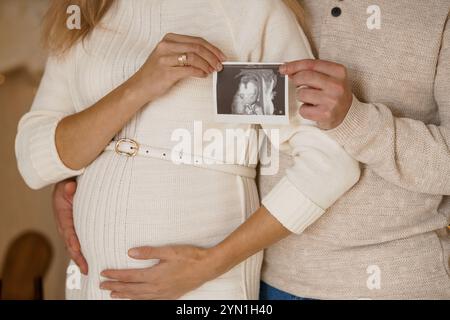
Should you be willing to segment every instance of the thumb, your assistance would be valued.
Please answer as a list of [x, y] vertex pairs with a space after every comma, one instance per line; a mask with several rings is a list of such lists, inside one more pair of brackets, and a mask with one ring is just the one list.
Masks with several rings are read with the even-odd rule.
[[130, 257], [135, 259], [142, 260], [156, 259], [163, 260], [169, 259], [171, 256], [172, 250], [168, 247], [151, 247], [148, 246], [144, 247], [140, 247], [131, 249], [128, 253]]

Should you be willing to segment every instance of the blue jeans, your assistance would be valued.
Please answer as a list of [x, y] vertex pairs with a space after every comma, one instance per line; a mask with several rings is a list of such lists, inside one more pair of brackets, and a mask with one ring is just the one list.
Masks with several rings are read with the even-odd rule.
[[280, 290], [269, 285], [263, 282], [261, 282], [260, 289], [260, 300], [313, 300], [315, 299], [305, 298], [299, 297]]

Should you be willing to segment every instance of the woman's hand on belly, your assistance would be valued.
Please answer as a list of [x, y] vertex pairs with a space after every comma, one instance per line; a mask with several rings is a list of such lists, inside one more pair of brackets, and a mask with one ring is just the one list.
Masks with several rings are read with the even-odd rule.
[[101, 275], [111, 280], [101, 284], [101, 288], [112, 291], [113, 298], [136, 299], [176, 299], [229, 271], [240, 263], [257, 253], [291, 234], [263, 205], [248, 219], [225, 239], [220, 243], [207, 249], [190, 246], [143, 247], [130, 250], [129, 254], [131, 258], [143, 260], [160, 260], [159, 264], [149, 268], [137, 270], [105, 270]]
[[132, 258], [141, 260], [160, 259], [159, 264], [149, 268], [140, 269], [118, 270], [106, 270], [101, 273], [102, 276], [110, 280], [101, 283], [100, 288], [104, 290], [110, 290], [112, 298], [139, 300], [172, 299], [177, 299], [191, 291], [198, 288], [206, 282], [213, 279], [218, 275], [212, 258], [207, 249], [200, 248], [192, 246], [170, 246], [158, 248], [148, 247], [133, 249], [129, 252]]

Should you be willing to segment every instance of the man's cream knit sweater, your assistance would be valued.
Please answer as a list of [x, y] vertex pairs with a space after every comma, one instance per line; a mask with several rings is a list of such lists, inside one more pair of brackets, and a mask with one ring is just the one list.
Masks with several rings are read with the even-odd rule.
[[[343, 145], [350, 154], [362, 163], [363, 170], [360, 182], [302, 235], [291, 237], [266, 251], [263, 279], [270, 284], [296, 295], [317, 298], [391, 298], [450, 298], [449, 258], [450, 242], [446, 229], [450, 214], [450, 200], [445, 195], [450, 195], [450, 25], [449, 21], [450, 0], [425, 1], [413, 0], [360, 0], [356, 1], [306, 0], [300, 2], [306, 10], [309, 30], [316, 57], [344, 64], [347, 68], [356, 98], [345, 121], [328, 135]], [[263, 176], [261, 188], [264, 195], [278, 179]], [[289, 158], [283, 158], [284, 167], [289, 166]], [[371, 27], [381, 22], [380, 29]]]

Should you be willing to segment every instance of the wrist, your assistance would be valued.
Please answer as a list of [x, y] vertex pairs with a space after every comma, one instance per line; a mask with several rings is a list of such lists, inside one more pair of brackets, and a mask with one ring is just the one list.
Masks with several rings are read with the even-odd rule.
[[206, 264], [209, 266], [208, 271], [208, 279], [212, 280], [222, 275], [226, 272], [233, 267], [230, 257], [226, 253], [219, 245], [214, 246], [205, 250], [205, 256]]
[[372, 105], [359, 101], [356, 96], [354, 96], [350, 107], [342, 122], [335, 128], [324, 132], [341, 145], [346, 145], [350, 141], [353, 143], [363, 141], [360, 136], [374, 130], [374, 127], [379, 119]]
[[346, 119], [351, 107], [352, 107], [353, 103], [354, 96], [352, 95], [350, 95], [350, 96], [345, 103], [343, 108], [342, 109], [336, 122], [334, 123], [332, 123], [332, 125], [330, 129], [334, 129], [340, 126], [344, 121]]
[[141, 107], [147, 104], [156, 98], [152, 96], [151, 92], [146, 85], [145, 77], [143, 75], [141, 71], [136, 72], [129, 80], [124, 83], [124, 87], [125, 95], [128, 99], [130, 99], [135, 103], [140, 104]]

